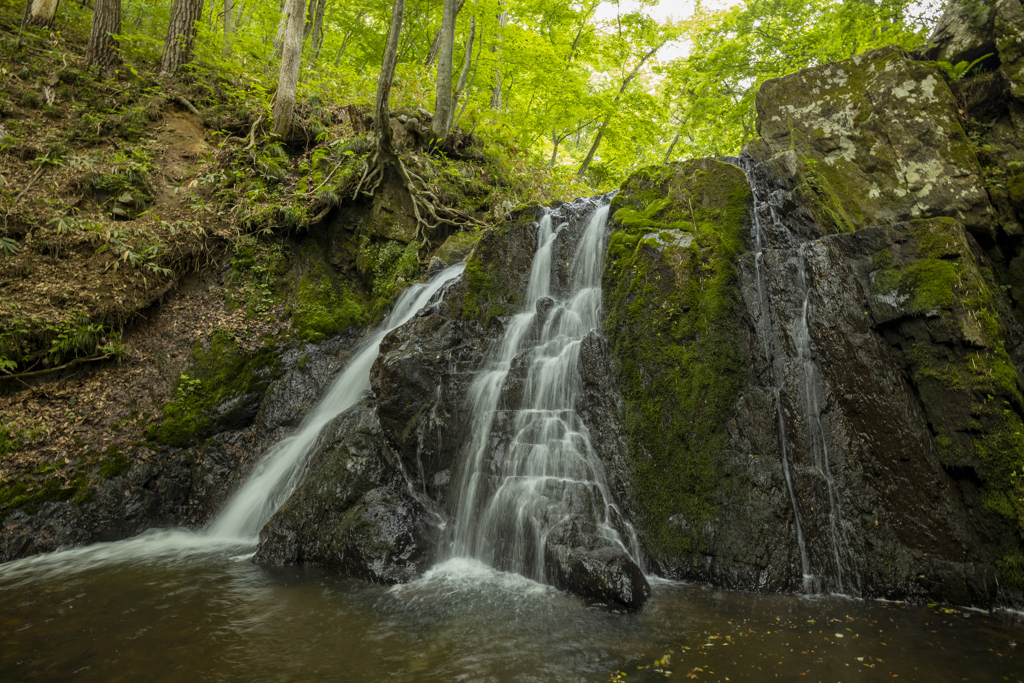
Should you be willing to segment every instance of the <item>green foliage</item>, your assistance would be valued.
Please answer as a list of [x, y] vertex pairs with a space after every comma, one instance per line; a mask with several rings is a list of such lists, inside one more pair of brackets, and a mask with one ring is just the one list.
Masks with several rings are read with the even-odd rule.
[[361, 271], [369, 277], [371, 294], [370, 315], [375, 320], [380, 318], [384, 312], [395, 300], [402, 290], [416, 278], [420, 272], [418, 253], [419, 244], [414, 241], [407, 244], [392, 240], [377, 242], [364, 235], [360, 240], [357, 262]]
[[37, 317], [25, 317], [16, 313], [8, 316], [6, 320], [0, 323], [0, 374], [16, 374], [20, 372], [29, 372], [38, 368], [59, 366], [77, 359], [92, 359], [113, 358], [119, 360], [126, 358], [128, 354], [121, 340], [120, 332], [93, 321], [84, 314], [71, 312], [66, 319], [49, 322]]
[[283, 274], [287, 263], [287, 251], [279, 242], [250, 235], [244, 235], [237, 238], [232, 245], [231, 275], [229, 285], [225, 290], [225, 296], [228, 303], [233, 308], [244, 307], [248, 318], [261, 318], [267, 316], [277, 300], [274, 294], [274, 288]]
[[989, 53], [969, 63], [966, 61], [961, 61], [954, 65], [948, 62], [942, 61], [936, 62], [951, 81], [956, 82], [960, 80], [968, 74], [975, 65], [987, 58], [993, 56], [993, 53]]

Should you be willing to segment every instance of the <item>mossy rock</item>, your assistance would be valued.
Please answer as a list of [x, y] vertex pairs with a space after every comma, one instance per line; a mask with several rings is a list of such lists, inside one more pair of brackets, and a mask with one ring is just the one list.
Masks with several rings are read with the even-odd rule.
[[804, 162], [804, 175], [819, 197], [818, 211], [843, 231], [935, 216], [952, 216], [974, 232], [990, 236], [993, 211], [982, 179], [981, 168], [960, 122], [956, 101], [937, 64], [916, 61], [899, 47], [891, 46], [863, 53], [851, 59], [802, 70], [794, 74], [764, 82], [757, 95], [758, 131], [770, 155], [793, 149]]
[[[623, 392], [625, 424], [639, 516], [637, 522], [653, 560], [700, 552], [707, 544], [702, 529], [715, 515], [721, 472], [720, 452], [727, 440], [725, 424], [747, 375], [740, 333], [736, 261], [749, 234], [751, 194], [743, 172], [735, 166], [707, 159], [641, 170], [628, 179], [611, 205], [614, 215], [603, 279], [606, 330], [618, 368], [618, 380]], [[670, 518], [688, 520], [686, 525], [670, 523]]]
[[294, 269], [298, 272], [291, 315], [292, 322], [298, 334], [306, 340], [315, 342], [339, 334], [353, 325], [365, 325], [369, 319], [369, 311], [355, 284], [339, 276], [327, 261], [318, 243], [312, 239], [307, 239], [298, 246]]
[[982, 487], [982, 499], [988, 510], [1024, 529], [1024, 384], [1008, 352], [1004, 318], [1010, 314], [989, 268], [981, 267], [962, 224], [948, 217], [914, 221], [890, 230], [892, 246], [874, 257], [870, 303], [876, 321], [905, 320], [906, 356], [942, 462], [945, 468], [969, 468], [975, 472]]
[[512, 314], [521, 306], [529, 277], [536, 238], [536, 222], [543, 210], [539, 205], [525, 208], [514, 217], [482, 232], [467, 261], [463, 277], [466, 284], [462, 300], [462, 318], [469, 320], [477, 320], [486, 327], [496, 317]]
[[251, 354], [244, 352], [230, 332], [218, 331], [211, 337], [208, 347], [197, 345], [187, 374], [181, 376], [176, 390], [177, 397], [163, 407], [164, 421], [147, 429], [146, 437], [155, 443], [184, 448], [219, 431], [238, 428], [255, 415], [255, 410], [272, 380], [279, 376], [279, 351], [276, 345], [270, 344]]
[[454, 233], [448, 237], [437, 250], [434, 255], [449, 265], [461, 262], [467, 258], [479, 240], [483, 231], [471, 229]]

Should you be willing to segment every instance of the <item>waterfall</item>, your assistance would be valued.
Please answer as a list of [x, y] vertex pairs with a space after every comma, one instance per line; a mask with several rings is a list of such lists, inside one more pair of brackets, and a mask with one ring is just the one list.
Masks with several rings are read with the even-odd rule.
[[[537, 230], [537, 244], [523, 309], [509, 320], [500, 346], [472, 384], [468, 396], [474, 415], [468, 442], [464, 448], [453, 544], [454, 556], [477, 558], [499, 569], [516, 572], [540, 581], [545, 580], [545, 545], [553, 528], [575, 516], [588, 519], [600, 541], [620, 548], [637, 559], [635, 543], [627, 547], [615, 525], [622, 520], [607, 485], [603, 465], [592, 446], [587, 427], [574, 409], [582, 388], [579, 364], [581, 342], [601, 324], [601, 281], [609, 206], [605, 204], [593, 212], [577, 245], [567, 289], [561, 297], [552, 288], [553, 248], [560, 235], [569, 232], [567, 223], [555, 226], [550, 212], [540, 218]], [[508, 381], [514, 369], [521, 387], [519, 405], [508, 405]], [[496, 418], [511, 437], [506, 448], [496, 449]]]
[[206, 533], [212, 536], [245, 539], [255, 542], [261, 529], [293, 492], [301, 479], [305, 462], [324, 426], [338, 415], [356, 403], [370, 387], [370, 369], [378, 355], [380, 342], [387, 333], [404, 324], [429, 302], [436, 293], [462, 273], [464, 265], [460, 264], [449, 268], [436, 275], [429, 283], [412, 285], [400, 295], [390, 315], [355, 352], [343, 372], [337, 376], [327, 392], [314, 409], [306, 416], [295, 434], [282, 440], [270, 448], [242, 488], [234, 494], [225, 508], [207, 527]]
[[[850, 587], [846, 573], [844, 557], [849, 555], [835, 483], [831, 473], [827, 440], [822, 422], [818, 370], [812, 355], [809, 315], [813, 287], [809, 280], [807, 262], [807, 242], [797, 246], [795, 259], [796, 285], [803, 299], [797, 313], [788, 324], [796, 353], [792, 360], [802, 382], [796, 389], [802, 395], [806, 443], [812, 465], [809, 469], [825, 482], [829, 500], [828, 520], [835, 592], [844, 592]], [[764, 228], [761, 213], [766, 212], [774, 228], [782, 225], [771, 199], [761, 199], [752, 161], [745, 157], [737, 160], [746, 174], [753, 198], [753, 227], [755, 246], [754, 263], [759, 304], [757, 323], [758, 335], [762, 340], [765, 356], [772, 365], [772, 390], [776, 407], [783, 472], [794, 515], [794, 526], [801, 558], [804, 592], [811, 593], [819, 591], [818, 578], [813, 572], [803, 532], [802, 518], [793, 481], [786, 427], [782, 407], [785, 356], [781, 342], [773, 330], [771, 302], [762, 285], [762, 270], [768, 270], [764, 263]]]
[[781, 370], [775, 362], [776, 356], [772, 349], [772, 327], [770, 317], [770, 304], [762, 283], [763, 241], [763, 228], [760, 214], [762, 207], [768, 207], [773, 223], [777, 222], [774, 206], [760, 198], [750, 161], [742, 157], [739, 164], [746, 174], [753, 200], [752, 217], [755, 245], [754, 265], [755, 269], [759, 308], [757, 320], [758, 337], [762, 340], [765, 356], [772, 364], [773, 395], [775, 404], [779, 432], [780, 448], [784, 477], [794, 516], [795, 533], [800, 554], [804, 593], [814, 592], [815, 579], [811, 571], [810, 563], [802, 529], [801, 516], [789, 464], [787, 436], [781, 401], [781, 389], [783, 381]]
[[[87, 570], [111, 563], [130, 561], [150, 561], [171, 562], [207, 552], [237, 551], [255, 544], [261, 529], [292, 493], [301, 480], [305, 463], [324, 426], [343, 411], [355, 404], [370, 387], [369, 371], [379, 352], [379, 344], [386, 334], [409, 320], [439, 292], [461, 275], [465, 266], [461, 264], [444, 270], [425, 284], [413, 284], [400, 295], [390, 315], [357, 349], [349, 362], [314, 409], [305, 417], [297, 432], [269, 448], [249, 478], [217, 517], [200, 534], [178, 529], [149, 530], [133, 538], [107, 543], [97, 543], [54, 553], [35, 556], [0, 566], [0, 576], [8, 581]], [[246, 559], [252, 555], [245, 554], [232, 559]]]

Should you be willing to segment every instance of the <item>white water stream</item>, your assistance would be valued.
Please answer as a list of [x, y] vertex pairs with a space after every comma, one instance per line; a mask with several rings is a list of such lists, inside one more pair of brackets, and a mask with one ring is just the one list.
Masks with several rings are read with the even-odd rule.
[[259, 531], [294, 491], [301, 479], [306, 461], [325, 425], [359, 400], [370, 387], [370, 368], [379, 354], [379, 344], [387, 333], [407, 322], [441, 290], [463, 272], [464, 265], [460, 264], [442, 271], [427, 283], [412, 285], [399, 296], [390, 315], [357, 349], [344, 369], [335, 379], [316, 407], [306, 416], [296, 432], [269, 448], [248, 479], [232, 497], [221, 513], [200, 532], [180, 530], [153, 530], [123, 541], [100, 543], [56, 553], [36, 556], [0, 566], [0, 578], [11, 579], [47, 572], [79, 571], [111, 562], [138, 560], [169, 562], [182, 559], [190, 554], [233, 548], [249, 553], [258, 540]]
[[379, 354], [379, 345], [385, 335], [410, 320], [444, 286], [463, 272], [465, 266], [461, 264], [445, 269], [428, 283], [412, 285], [401, 294], [389, 316], [360, 347], [317, 405], [304, 419], [296, 433], [272, 446], [241, 489], [234, 494], [225, 508], [208, 526], [206, 534], [216, 537], [239, 538], [257, 542], [259, 532], [300, 483], [306, 459], [325, 425], [357, 402], [370, 387], [370, 369]]
[[[553, 226], [550, 212], [539, 220], [537, 244], [523, 310], [508, 321], [504, 338], [489, 365], [478, 374], [469, 392], [474, 416], [463, 466], [454, 540], [454, 556], [476, 558], [498, 569], [513, 571], [539, 581], [544, 581], [544, 547], [550, 532], [571, 516], [581, 516], [593, 523], [598, 536], [637, 558], [635, 543], [627, 548], [614, 524], [620, 517], [610, 494], [602, 464], [591, 443], [588, 430], [575, 409], [582, 387], [579, 364], [582, 340], [600, 325], [602, 271], [608, 204], [595, 209], [580, 239], [572, 262], [571, 281], [563, 300], [552, 291], [553, 246], [568, 224]], [[494, 421], [505, 408], [506, 383], [513, 365], [526, 365], [521, 402], [511, 417], [513, 437], [503, 452], [495, 453]]]

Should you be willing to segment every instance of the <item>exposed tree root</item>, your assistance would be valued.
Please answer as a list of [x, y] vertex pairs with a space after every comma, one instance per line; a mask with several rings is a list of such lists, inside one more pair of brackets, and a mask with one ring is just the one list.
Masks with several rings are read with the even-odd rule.
[[419, 241], [421, 249], [429, 249], [431, 245], [429, 233], [444, 224], [460, 228], [480, 226], [481, 222], [456, 209], [442, 205], [435, 193], [429, 189], [429, 185], [422, 177], [410, 170], [398, 154], [387, 158], [377, 149], [372, 160], [364, 164], [362, 176], [354, 192], [353, 199], [359, 198], [360, 193], [372, 197], [383, 182], [386, 168], [389, 164], [395, 167], [412, 202], [416, 223], [415, 239]]

